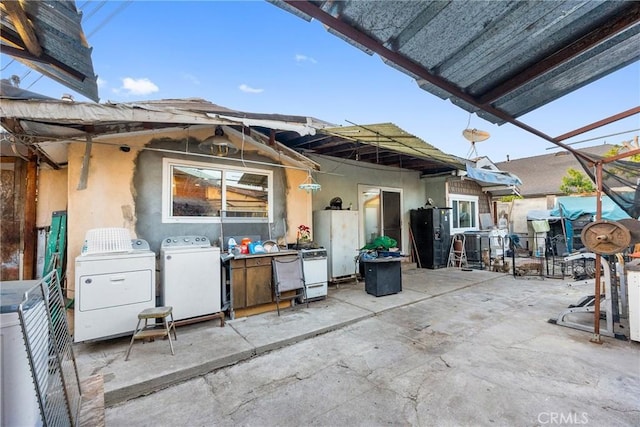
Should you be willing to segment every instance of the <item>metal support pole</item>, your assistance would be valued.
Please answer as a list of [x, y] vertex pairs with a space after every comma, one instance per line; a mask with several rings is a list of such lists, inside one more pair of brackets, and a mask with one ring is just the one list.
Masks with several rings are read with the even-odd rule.
[[[600, 337], [600, 308], [601, 286], [601, 254], [596, 253], [595, 264], [595, 277], [594, 294], [595, 298], [594, 303], [594, 334], [590, 341], [597, 344], [602, 344]], [[596, 185], [597, 189], [596, 194], [596, 221], [600, 221], [602, 216], [602, 170], [603, 166], [602, 162], [598, 162], [595, 164], [596, 170]]]

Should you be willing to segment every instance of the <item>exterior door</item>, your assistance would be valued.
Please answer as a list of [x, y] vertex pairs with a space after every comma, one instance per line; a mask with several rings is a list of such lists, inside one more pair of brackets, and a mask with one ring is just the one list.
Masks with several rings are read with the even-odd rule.
[[400, 193], [396, 191], [382, 191], [382, 219], [384, 235], [396, 239], [398, 248], [402, 248], [401, 226]]
[[402, 190], [398, 189], [359, 185], [361, 218], [362, 217], [361, 227], [362, 237], [361, 241], [365, 243], [371, 243], [377, 236], [386, 236], [392, 238], [397, 241], [397, 247], [402, 249]]

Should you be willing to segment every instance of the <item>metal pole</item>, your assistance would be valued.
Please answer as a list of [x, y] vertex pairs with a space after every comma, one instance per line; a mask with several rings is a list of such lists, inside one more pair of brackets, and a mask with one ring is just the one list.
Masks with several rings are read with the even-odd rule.
[[[590, 341], [597, 344], [602, 344], [600, 337], [600, 307], [601, 285], [601, 254], [596, 253], [595, 260], [595, 282], [594, 289], [595, 302], [594, 309], [594, 334]], [[602, 195], [602, 173], [603, 163], [599, 161], [595, 164], [596, 170], [596, 184], [597, 188], [596, 195], [596, 221], [600, 221], [602, 214], [602, 203], [601, 199]]]

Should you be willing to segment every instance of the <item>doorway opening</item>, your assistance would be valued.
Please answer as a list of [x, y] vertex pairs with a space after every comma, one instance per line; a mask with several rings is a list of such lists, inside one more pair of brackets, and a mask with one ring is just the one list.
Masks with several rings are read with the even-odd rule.
[[397, 247], [402, 250], [402, 189], [373, 186], [363, 185], [358, 185], [359, 199], [359, 203], [362, 221], [361, 224], [361, 240], [364, 244], [368, 244], [380, 236], [387, 236], [397, 241]]

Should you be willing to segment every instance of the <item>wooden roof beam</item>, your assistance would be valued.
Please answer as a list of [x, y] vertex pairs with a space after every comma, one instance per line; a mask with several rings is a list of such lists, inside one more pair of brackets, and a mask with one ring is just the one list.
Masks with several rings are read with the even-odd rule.
[[[3, 27], [1, 36], [4, 41], [18, 47], [15, 47], [3, 45], [0, 49], [2, 53], [12, 56], [46, 64], [50, 64], [51, 66], [55, 67], [80, 81], [84, 81], [87, 76], [83, 73], [71, 67], [52, 57], [45, 52], [41, 51], [39, 55], [34, 55], [25, 47], [20, 35], [13, 31]], [[14, 3], [12, 2], [4, 2], [7, 3]]]
[[20, 1], [3, 1], [2, 5], [24, 44], [27, 50], [35, 57], [40, 57], [43, 53], [42, 48], [34, 31], [33, 26], [22, 6]]

